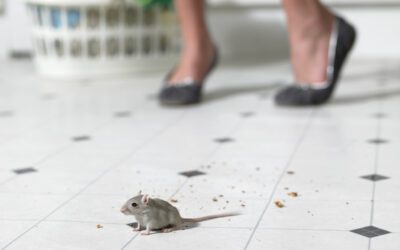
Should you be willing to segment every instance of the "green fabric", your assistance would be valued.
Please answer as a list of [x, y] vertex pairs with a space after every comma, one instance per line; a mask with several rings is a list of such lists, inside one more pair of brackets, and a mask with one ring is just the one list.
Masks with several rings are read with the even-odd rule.
[[146, 8], [149, 8], [155, 6], [159, 6], [168, 7], [172, 6], [173, 2], [173, 0], [136, 0], [139, 4]]

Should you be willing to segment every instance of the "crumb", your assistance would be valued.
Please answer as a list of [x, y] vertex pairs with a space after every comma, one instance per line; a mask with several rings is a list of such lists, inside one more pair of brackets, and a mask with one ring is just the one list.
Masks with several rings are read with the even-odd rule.
[[241, 207], [245, 207], [246, 205], [242, 203], [241, 206]]
[[224, 210], [227, 208], [225, 207], [221, 208]]
[[243, 194], [247, 192], [244, 190], [241, 191]]
[[290, 196], [293, 197], [298, 197], [298, 193], [296, 192], [291, 192], [287, 194]]
[[229, 203], [228, 199], [227, 201], [226, 199], [226, 203]]
[[218, 200], [215, 196], [212, 200], [215, 202], [218, 202]]
[[98, 225], [97, 223], [96, 228], [100, 229], [104, 227], [103, 226], [99, 224]]
[[314, 191], [318, 193], [319, 191], [320, 190], [316, 190]]
[[231, 189], [235, 189], [235, 186], [231, 186]]
[[170, 202], [175, 203], [179, 202], [178, 201], [177, 199], [172, 198], [171, 197]]
[[193, 187], [192, 183], [191, 185], [189, 185], [190, 188], [194, 188]]
[[349, 202], [346, 202], [346, 205], [349, 205]]
[[284, 187], [284, 190], [289, 190], [289, 188], [288, 187]]
[[293, 171], [287, 171], [287, 174], [292, 175], [296, 173]]
[[220, 198], [224, 197], [224, 195], [220, 194], [219, 196]]
[[283, 208], [284, 206], [284, 205], [281, 201], [277, 200], [279, 201], [275, 201], [275, 205], [279, 208]]
[[256, 167], [256, 171], [260, 171], [260, 167]]

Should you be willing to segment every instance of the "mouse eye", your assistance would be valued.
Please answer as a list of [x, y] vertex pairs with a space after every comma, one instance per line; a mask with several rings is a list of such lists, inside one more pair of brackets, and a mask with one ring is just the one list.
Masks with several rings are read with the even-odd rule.
[[132, 203], [131, 206], [133, 207], [137, 207], [139, 205], [136, 203]]

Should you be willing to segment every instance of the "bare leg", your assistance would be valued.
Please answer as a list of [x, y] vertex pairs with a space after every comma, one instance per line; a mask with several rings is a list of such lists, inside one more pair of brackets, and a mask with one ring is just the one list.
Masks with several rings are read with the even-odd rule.
[[180, 61], [176, 68], [174, 73], [170, 77], [169, 82], [173, 83], [180, 82], [189, 77], [195, 80], [199, 81], [203, 80], [215, 53], [213, 44], [207, 26], [205, 19], [204, 6], [204, 0], [175, 0], [175, 6], [177, 10], [180, 23], [184, 47], [180, 59]]
[[317, 0], [283, 0], [283, 5], [286, 13], [288, 25], [290, 48], [291, 46], [291, 60], [296, 82], [303, 83], [320, 83], [326, 81], [326, 69], [328, 62], [328, 53], [330, 36], [335, 18], [332, 13]]

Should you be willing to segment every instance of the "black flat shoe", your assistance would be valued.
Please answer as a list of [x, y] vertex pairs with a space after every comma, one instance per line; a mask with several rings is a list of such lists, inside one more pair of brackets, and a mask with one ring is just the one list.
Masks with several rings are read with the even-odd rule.
[[356, 38], [356, 32], [353, 26], [348, 23], [341, 17], [336, 17], [336, 18], [330, 40], [328, 56], [327, 79], [324, 83], [315, 84], [297, 84], [285, 88], [278, 92], [275, 97], [275, 102], [277, 105], [288, 106], [298, 106], [319, 105], [328, 101], [334, 92], [335, 86], [339, 78], [341, 70], [347, 56], [351, 50]]
[[186, 105], [198, 103], [201, 101], [202, 95], [202, 88], [206, 79], [217, 65], [219, 57], [217, 49], [215, 49], [214, 57], [207, 71], [206, 75], [202, 81], [196, 81], [192, 79], [188, 79], [179, 83], [175, 83], [171, 84], [168, 80], [170, 76], [173, 71], [169, 74], [168, 74], [159, 94], [159, 100], [162, 105]]

